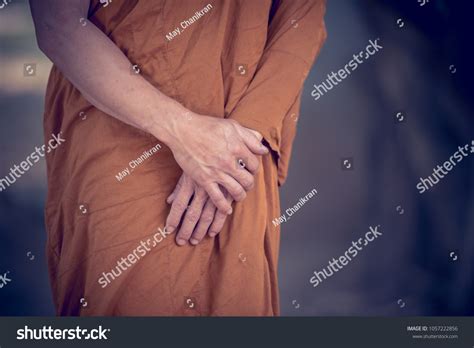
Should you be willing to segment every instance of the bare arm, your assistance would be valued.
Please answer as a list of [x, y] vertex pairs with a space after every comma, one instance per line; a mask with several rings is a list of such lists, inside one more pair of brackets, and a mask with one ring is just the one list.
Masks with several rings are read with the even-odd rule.
[[[36, 30], [38, 44], [41, 49], [90, 103], [106, 113], [126, 123], [152, 134], [170, 147], [178, 164], [207, 192], [220, 211], [231, 212], [231, 207], [219, 188], [221, 184], [238, 202], [245, 197], [245, 190], [249, 190], [253, 184], [253, 176], [246, 171], [239, 171], [235, 165], [237, 158], [244, 158], [248, 161], [247, 166], [255, 170], [259, 163], [254, 154], [261, 155], [268, 152], [253, 134], [233, 121], [195, 114], [177, 102], [163, 94], [139, 75], [131, 74], [131, 63], [119, 48], [101, 31], [91, 21], [84, 26], [80, 24], [79, 18], [87, 18], [89, 0], [30, 0], [31, 8]], [[196, 116], [189, 119], [184, 115], [188, 112]]]
[[166, 143], [170, 142], [172, 122], [177, 118], [182, 116], [187, 110], [179, 104], [156, 89], [142, 77], [131, 73], [131, 64], [127, 58], [117, 46], [90, 21], [85, 26], [81, 25], [80, 18], [86, 18], [90, 0], [76, 0], [72, 1], [56, 0], [30, 0], [32, 14], [35, 24], [38, 44], [41, 50], [48, 56], [67, 78], [83, 95], [88, 101], [99, 109], [116, 118], [126, 123], [148, 132], [155, 134]]

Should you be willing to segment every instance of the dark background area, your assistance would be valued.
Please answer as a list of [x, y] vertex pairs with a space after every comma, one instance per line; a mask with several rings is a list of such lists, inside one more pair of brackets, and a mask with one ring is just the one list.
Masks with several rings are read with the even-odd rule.
[[[473, 183], [474, 155], [467, 157], [433, 188], [422, 194], [415, 188], [419, 178], [429, 176], [436, 165], [441, 165], [461, 146], [474, 140], [474, 124], [472, 92], [472, 6], [469, 1], [430, 0], [423, 7], [415, 0], [392, 1], [348, 0], [329, 0], [326, 17], [328, 40], [306, 81], [289, 178], [282, 188], [281, 211], [293, 206], [314, 188], [319, 192], [293, 215], [291, 221], [282, 224], [279, 282], [283, 315], [359, 315], [363, 316], [436, 315], [474, 315], [474, 187]], [[37, 48], [27, 2], [14, 0], [0, 11], [0, 177], [4, 177], [12, 165], [22, 160], [43, 142], [42, 120], [44, 91], [51, 64]], [[0, 315], [54, 315], [44, 255], [45, 235], [43, 213], [46, 190], [45, 163], [43, 159], [5, 192], [0, 192], [0, 276], [7, 272], [12, 281], [0, 289]], [[322, 270], [333, 257], [338, 258], [355, 241], [377, 224], [383, 235], [365, 248], [344, 268], [314, 288], [309, 281], [315, 270]], [[327, 74], [342, 68], [372, 40], [378, 39], [383, 48], [344, 80], [316, 101], [311, 96], [313, 85], [323, 83]], [[36, 77], [23, 77], [23, 64], [37, 63]], [[341, 158], [353, 158], [354, 170], [342, 170]], [[400, 112], [405, 116], [405, 122], [397, 122], [395, 115]], [[458, 256], [455, 262], [449, 254], [453, 252]]]

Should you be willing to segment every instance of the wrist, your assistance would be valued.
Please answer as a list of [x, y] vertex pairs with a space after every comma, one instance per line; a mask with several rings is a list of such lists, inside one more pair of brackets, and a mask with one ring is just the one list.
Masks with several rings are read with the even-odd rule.
[[165, 105], [161, 104], [159, 108], [155, 109], [152, 114], [146, 127], [146, 131], [165, 143], [168, 147], [173, 148], [179, 137], [180, 129], [196, 115], [174, 100], [169, 100]]

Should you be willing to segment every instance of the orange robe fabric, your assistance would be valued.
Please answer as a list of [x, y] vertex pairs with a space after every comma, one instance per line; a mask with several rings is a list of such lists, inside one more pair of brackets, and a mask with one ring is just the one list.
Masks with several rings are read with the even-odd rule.
[[57, 315], [198, 316], [271, 316], [279, 314], [277, 267], [280, 229], [271, 223], [280, 213], [278, 187], [286, 178], [303, 83], [326, 37], [324, 22], [325, 1], [320, 0], [115, 0], [106, 6], [94, 0], [89, 8], [89, 19], [121, 49], [138, 72], [158, 89], [197, 113], [235, 119], [242, 125], [260, 131], [273, 152], [261, 158], [261, 169], [255, 177], [255, 186], [244, 201], [236, 204], [221, 233], [215, 238], [206, 237], [198, 246], [177, 247], [174, 234], [168, 235], [162, 231], [170, 208], [165, 200], [174, 188], [182, 172], [166, 145], [152, 136], [123, 123], [92, 106], [55, 66], [52, 70], [47, 88], [44, 123], [45, 137], [61, 132], [66, 142], [47, 156], [48, 192], [45, 215], [48, 234], [47, 249], [49, 271]]

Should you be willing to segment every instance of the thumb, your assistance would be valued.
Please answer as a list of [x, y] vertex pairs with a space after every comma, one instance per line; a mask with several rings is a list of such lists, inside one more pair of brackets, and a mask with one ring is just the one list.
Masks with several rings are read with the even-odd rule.
[[260, 132], [257, 131], [249, 128], [244, 127], [244, 128], [252, 133], [257, 137], [259, 141], [262, 141], [263, 137]]
[[241, 132], [243, 140], [246, 145], [252, 153], [259, 155], [264, 155], [268, 153], [270, 151], [260, 142], [263, 140], [263, 136], [257, 131], [248, 128], [244, 128], [242, 132]]

